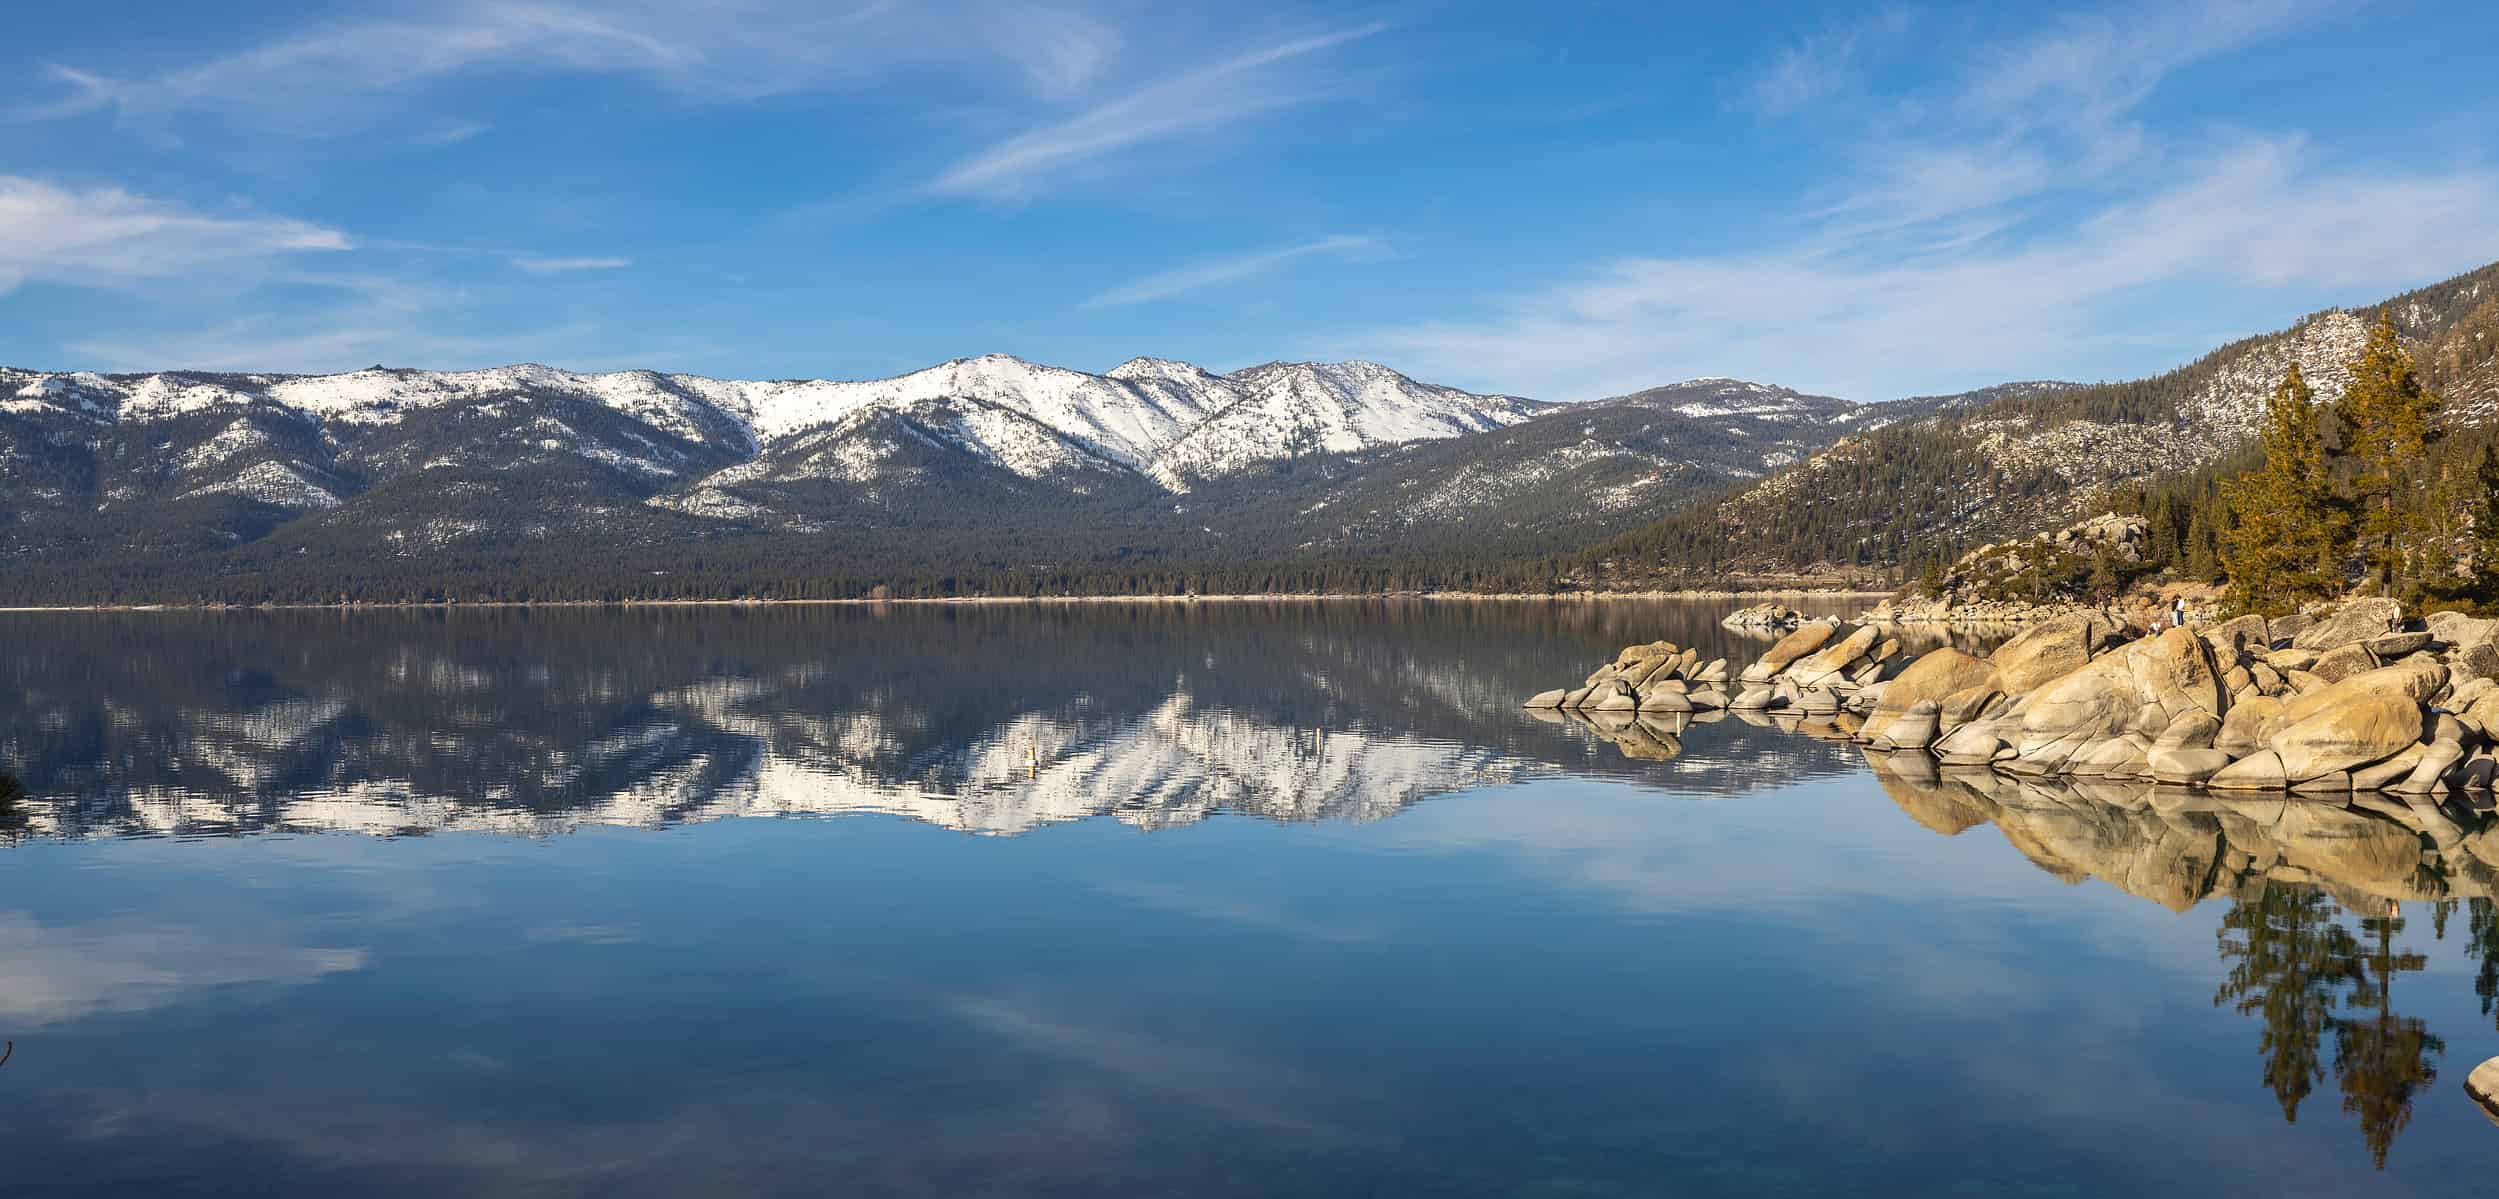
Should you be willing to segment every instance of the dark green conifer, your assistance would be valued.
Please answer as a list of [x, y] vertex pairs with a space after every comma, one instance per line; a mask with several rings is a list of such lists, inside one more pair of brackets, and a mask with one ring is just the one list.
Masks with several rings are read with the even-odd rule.
[[2390, 595], [2421, 584], [2429, 566], [2423, 553], [2426, 510], [2420, 476], [2428, 446], [2437, 439], [2439, 399], [2421, 383], [2410, 355], [2402, 348], [2390, 315], [2382, 311], [2358, 360], [2351, 364], [2354, 379], [2338, 406], [2348, 429], [2346, 445], [2352, 460], [2351, 497], [2358, 514], [2359, 545], [2366, 579], [2377, 592]]
[[2261, 435], [2263, 462], [2221, 488], [2230, 518], [2220, 551], [2228, 578], [2228, 604], [2234, 611], [2279, 614], [2338, 591], [2348, 524], [2332, 493], [2319, 426], [2319, 411], [2295, 362], [2268, 403]]

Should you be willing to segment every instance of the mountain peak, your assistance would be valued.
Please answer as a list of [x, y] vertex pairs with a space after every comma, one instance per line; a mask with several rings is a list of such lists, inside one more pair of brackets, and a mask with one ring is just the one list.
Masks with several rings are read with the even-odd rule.
[[1105, 377], [1133, 381], [1154, 379], [1175, 380], [1193, 380], [1216, 378], [1211, 371], [1187, 361], [1144, 356], [1138, 356], [1125, 361], [1105, 372]]

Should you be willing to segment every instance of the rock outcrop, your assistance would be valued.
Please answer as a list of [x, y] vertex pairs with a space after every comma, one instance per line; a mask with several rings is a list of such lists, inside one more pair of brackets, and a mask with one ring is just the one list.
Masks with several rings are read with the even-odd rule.
[[1733, 629], [1783, 630], [1796, 628], [1806, 618], [1795, 609], [1775, 602], [1765, 602], [1740, 609], [1721, 620], [1722, 627]]
[[1675, 714], [1725, 709], [1731, 702], [1722, 685], [1729, 676], [1724, 658], [1702, 663], [1697, 652], [1663, 640], [1625, 648], [1615, 659], [1592, 673], [1579, 687], [1549, 690], [1528, 699], [1523, 706], [1531, 710], [1612, 713]]
[[[2492, 787], [2499, 771], [2499, 623], [2449, 615], [2410, 623], [2392, 600], [2363, 599], [2275, 621], [2255, 616], [2139, 634], [2098, 611], [2070, 612], [2028, 627], [1983, 659], [1948, 646], [1912, 656], [1875, 624], [1803, 623], [1741, 672], [1734, 696], [1688, 678], [1697, 654], [1662, 643], [1632, 647], [1577, 688], [1549, 691], [1528, 702], [1534, 707], [1600, 712], [1792, 711], [1857, 742], [1947, 765], [1982, 766], [2019, 776], [2154, 782], [2232, 792], [2423, 794]], [[1723, 662], [1702, 671], [1725, 679]]]

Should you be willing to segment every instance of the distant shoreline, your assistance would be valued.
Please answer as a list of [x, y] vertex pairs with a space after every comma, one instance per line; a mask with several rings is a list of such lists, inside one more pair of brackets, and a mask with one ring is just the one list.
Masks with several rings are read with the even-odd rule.
[[744, 599], [504, 601], [472, 601], [246, 604], [0, 605], [0, 614], [47, 613], [342, 611], [386, 611], [468, 609], [720, 608], [927, 606], [1094, 605], [1185, 605], [1201, 603], [1322, 603], [1418, 599], [1435, 602], [1590, 603], [1642, 600], [1866, 599], [1890, 596], [1892, 591], [1773, 589], [1732, 591], [1704, 590], [1553, 593], [1392, 592], [1325, 594], [1303, 593], [1246, 593], [1170, 596], [909, 597], [885, 599]]

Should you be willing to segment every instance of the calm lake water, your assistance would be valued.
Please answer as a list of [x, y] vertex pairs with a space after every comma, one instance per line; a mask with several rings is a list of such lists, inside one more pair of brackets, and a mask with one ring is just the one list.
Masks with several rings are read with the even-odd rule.
[[1624, 643], [1662, 636], [1746, 661], [1764, 645], [1718, 629], [1723, 604], [1416, 604], [0, 616], [0, 762], [26, 789], [0, 821], [0, 1184], [11, 1194], [1707, 1195], [2489, 1195], [2499, 1181], [2499, 1134], [2459, 1085], [2499, 1044], [2499, 824], [2469, 806], [2373, 812], [1874, 769], [1856, 748], [1744, 720], [1601, 729], [1520, 712], [1522, 696], [1580, 678]]

